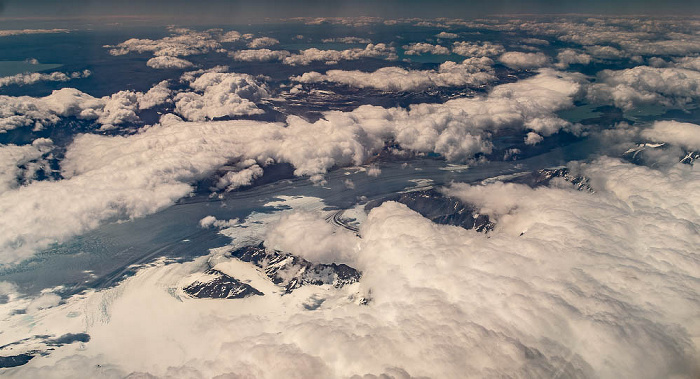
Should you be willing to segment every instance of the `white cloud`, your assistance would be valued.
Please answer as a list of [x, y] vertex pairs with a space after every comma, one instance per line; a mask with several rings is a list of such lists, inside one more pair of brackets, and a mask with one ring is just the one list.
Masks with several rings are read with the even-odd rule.
[[596, 58], [603, 59], [615, 60], [625, 58], [630, 56], [627, 53], [614, 47], [610, 46], [586, 46], [586, 51], [592, 56]]
[[323, 44], [324, 43], [335, 43], [356, 44], [369, 44], [373, 41], [367, 38], [355, 37], [340, 37], [338, 38], [330, 38], [322, 39]]
[[369, 167], [367, 171], [367, 175], [371, 177], [376, 177], [380, 176], [382, 171], [381, 170], [380, 168], [374, 165], [373, 165]]
[[450, 50], [444, 46], [438, 45], [434, 45], [427, 43], [410, 43], [412, 44], [403, 46], [404, 54], [409, 55], [420, 55], [424, 54], [443, 55], [450, 55]]
[[258, 37], [260, 38], [255, 38], [250, 41], [247, 43], [247, 47], [252, 48], [250, 49], [255, 49], [273, 46], [279, 44], [279, 40], [269, 37]]
[[79, 119], [93, 120], [102, 125], [102, 129], [110, 129], [119, 124], [138, 121], [137, 110], [154, 106], [167, 100], [164, 96], [166, 90], [164, 83], [160, 83], [146, 94], [132, 91], [123, 91], [101, 98], [97, 98], [73, 88], [65, 88], [53, 91], [51, 95], [39, 98], [24, 96], [17, 97], [7, 96], [0, 96], [0, 132], [26, 126], [32, 126], [39, 131], [45, 126], [57, 123], [61, 117], [75, 117]]
[[629, 69], [616, 71], [605, 70], [597, 74], [597, 83], [591, 85], [589, 89], [589, 97], [595, 102], [611, 103], [620, 108], [628, 109], [647, 104], [660, 104], [671, 107], [684, 107], [695, 102], [700, 96], [700, 72], [681, 68], [660, 68], [644, 66], [640, 66]]
[[675, 63], [677, 67], [685, 68], [697, 71], [700, 71], [700, 57], [685, 57], [678, 59]]
[[334, 64], [342, 60], [354, 60], [366, 58], [381, 58], [391, 60], [398, 59], [394, 48], [381, 43], [378, 44], [368, 44], [364, 49], [356, 48], [344, 50], [321, 50], [316, 48], [312, 48], [300, 51], [299, 54], [294, 54], [284, 59], [283, 62], [289, 65], [307, 65], [315, 61], [323, 61], [327, 64]]
[[542, 53], [506, 52], [499, 57], [499, 61], [509, 67], [515, 69], [530, 69], [543, 67], [549, 65], [549, 58]]
[[[174, 57], [204, 54], [215, 51], [223, 51], [222, 47], [220, 43], [229, 43], [241, 40], [243, 37], [238, 31], [229, 31], [224, 33], [219, 29], [200, 32], [184, 28], [169, 28], [173, 35], [156, 40], [132, 38], [116, 45], [105, 45], [104, 47], [109, 49], [110, 54], [116, 56], [132, 53], [143, 53], [147, 52], [151, 53], [155, 56], [167, 56]], [[256, 43], [269, 43], [272, 42], [264, 38]]]
[[341, 263], [351, 261], [354, 252], [360, 240], [354, 233], [342, 228], [334, 227], [316, 213], [304, 212], [293, 212], [281, 216], [280, 220], [269, 227], [265, 237], [265, 246], [274, 249], [290, 253], [301, 257], [313, 262], [324, 263]]
[[441, 38], [450, 39], [454, 39], [459, 37], [459, 35], [457, 34], [443, 31], [437, 34], [436, 37]]
[[375, 88], [387, 91], [421, 91], [432, 87], [473, 86], [485, 84], [496, 79], [492, 67], [493, 61], [488, 58], [469, 58], [460, 63], [449, 61], [441, 64], [437, 70], [408, 70], [398, 67], [385, 67], [369, 73], [358, 71], [328, 70], [324, 75], [313, 71], [291, 79], [302, 83], [333, 82], [360, 88]]
[[202, 218], [199, 223], [200, 227], [205, 228], [213, 227], [220, 228], [227, 228], [238, 225], [241, 222], [237, 219], [225, 220], [219, 220], [213, 216], [207, 216]]
[[540, 135], [534, 132], [528, 132], [524, 140], [525, 144], [530, 145], [535, 145], [541, 142], [544, 138]]
[[240, 50], [228, 53], [234, 60], [248, 62], [264, 62], [281, 61], [285, 58], [291, 55], [289, 51], [283, 50], [257, 49], [252, 50]]
[[0, 145], [0, 193], [16, 188], [21, 184], [29, 184], [35, 176], [38, 170], [47, 167], [48, 163], [42, 158], [51, 151], [53, 144], [50, 139], [40, 138], [35, 140], [32, 144], [19, 146], [15, 145]]
[[153, 108], [154, 107], [165, 103], [171, 101], [170, 97], [172, 92], [168, 87], [168, 81], [164, 80], [151, 88], [146, 93], [139, 97], [138, 102], [138, 106], [140, 110]]
[[75, 79], [86, 78], [92, 74], [89, 70], [85, 70], [81, 72], [64, 73], [60, 72], [44, 73], [23, 73], [4, 77], [0, 77], [0, 87], [11, 85], [30, 85], [42, 81], [51, 81], [66, 82]]
[[[596, 194], [561, 188], [541, 188], [495, 183], [484, 186], [454, 185], [450, 191], [482, 205], [493, 204], [499, 220], [495, 230], [487, 234], [433, 223], [399, 203], [389, 202], [373, 209], [361, 226], [359, 239], [320, 221], [319, 215], [300, 212], [285, 215], [267, 234], [282, 246], [316, 258], [344, 257], [363, 272], [359, 284], [346, 288], [306, 286], [286, 296], [273, 292], [275, 286], [258, 279], [262, 274], [250, 265], [224, 257], [225, 248], [193, 262], [151, 265], [113, 289], [88, 293], [46, 311], [3, 318], [6, 334], [30, 330], [57, 334], [69, 327], [79, 331], [89, 330], [91, 341], [81, 346], [68, 345], [46, 357], [39, 356], [23, 367], [4, 370], [7, 377], [67, 377], [92, 371], [99, 364], [101, 374], [123, 377], [135, 372], [178, 377], [254, 376], [264, 378], [286, 377], [290, 371], [305, 377], [345, 377], [388, 374], [397, 377], [513, 377], [695, 377], [699, 371], [696, 331], [700, 325], [695, 254], [700, 239], [694, 227], [700, 220], [698, 199], [688, 195], [700, 181], [697, 170], [682, 164], [664, 172], [605, 158], [579, 167], [596, 185]], [[191, 299], [178, 292], [183, 279], [210, 266], [265, 286], [265, 296], [227, 301]], [[312, 312], [303, 306], [313, 300], [320, 304]], [[365, 297], [370, 302], [358, 306], [358, 297]], [[33, 322], [18, 322], [31, 315]], [[502, 200], [511, 204], [500, 209]], [[66, 318], [71, 311], [79, 317]]]
[[156, 69], [182, 69], [192, 67], [195, 65], [192, 62], [179, 58], [171, 56], [158, 56], [153, 58], [152, 58], [147, 61], [147, 66]]
[[64, 33], [68, 33], [71, 31], [68, 29], [60, 29], [56, 28], [54, 29], [27, 29], [5, 30], [0, 30], [0, 37], [19, 35], [34, 34], [43, 34]]
[[174, 99], [176, 106], [176, 112], [188, 120], [199, 121], [229, 116], [259, 114], [263, 112], [255, 103], [268, 96], [268, 92], [264, 84], [260, 84], [253, 76], [246, 74], [211, 72], [206, 72], [190, 83], [190, 87], [198, 92], [183, 92], [176, 95]]
[[225, 189], [227, 192], [252, 184], [253, 181], [263, 175], [263, 169], [253, 159], [249, 159], [236, 165], [236, 171], [229, 171], [220, 178], [214, 189], [219, 190]]
[[557, 68], [564, 69], [568, 68], [572, 64], [577, 64], [586, 65], [590, 63], [592, 59], [590, 55], [583, 53], [577, 51], [572, 49], [563, 49], [558, 52], [557, 57], [558, 62], [555, 65]]
[[[577, 76], [544, 69], [539, 75], [519, 82], [496, 86], [487, 97], [453, 99], [443, 104], [416, 104], [407, 109], [364, 105], [351, 112], [330, 111], [313, 123], [294, 116], [288, 117], [286, 125], [247, 121], [232, 121], [195, 123], [170, 120], [161, 125], [144, 128], [141, 132], [130, 136], [81, 135], [69, 146], [61, 165], [64, 179], [56, 182], [37, 182], [0, 195], [0, 228], [5, 231], [0, 237], [0, 249], [8, 253], [0, 256], [7, 263], [27, 258], [36, 250], [96, 227], [109, 219], [141, 217], [168, 206], [191, 191], [191, 183], [204, 178], [231, 161], [256, 160], [258, 167], [273, 162], [293, 164], [297, 176], [317, 177], [333, 167], [364, 164], [371, 155], [381, 151], [386, 140], [393, 140], [403, 148], [418, 152], [436, 152], [452, 162], [471, 159], [477, 152], [491, 152], [490, 133], [502, 128], [533, 129], [539, 133], [552, 133], [568, 124], [552, 113], [569, 106], [580, 89]], [[250, 83], [250, 77], [241, 74], [205, 73], [190, 84], [194, 90], [207, 92], [210, 88], [238, 88], [252, 97], [262, 95], [260, 88]], [[231, 175], [229, 185], [239, 184], [255, 177], [256, 168], [245, 163], [251, 171], [238, 177]], [[129, 92], [112, 95], [111, 100], [121, 105], [136, 101]], [[116, 113], [103, 111], [110, 119], [130, 115], [119, 105]], [[61, 106], [72, 109], [71, 103], [62, 101]]]
[[656, 121], [650, 129], [643, 129], [642, 136], [654, 142], [661, 142], [676, 145], [692, 150], [700, 151], [700, 125], [693, 124], [674, 121]]
[[229, 31], [223, 34], [218, 38], [219, 42], [226, 43], [236, 42], [240, 40], [242, 37], [241, 33], [240, 33], [236, 31]]
[[455, 42], [453, 45], [452, 52], [459, 55], [470, 57], [495, 56], [504, 53], [505, 49], [502, 45], [498, 44], [493, 44], [489, 42], [480, 43], [462, 42]]

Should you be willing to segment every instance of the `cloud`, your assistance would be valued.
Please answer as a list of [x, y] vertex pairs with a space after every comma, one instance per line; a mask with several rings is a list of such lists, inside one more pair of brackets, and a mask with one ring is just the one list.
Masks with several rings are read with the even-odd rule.
[[205, 228], [213, 227], [220, 228], [226, 228], [234, 226], [239, 224], [239, 219], [223, 220], [219, 220], [213, 216], [207, 216], [202, 218], [199, 223], [200, 227]]
[[560, 69], [565, 69], [569, 67], [569, 65], [574, 64], [588, 65], [591, 62], [592, 58], [589, 54], [581, 53], [572, 49], [563, 49], [558, 52], [557, 57], [558, 62], [554, 65]]
[[291, 55], [289, 51], [283, 50], [257, 49], [252, 50], [241, 50], [230, 52], [228, 55], [237, 61], [252, 62], [266, 62], [281, 61], [287, 57]]
[[700, 57], [685, 57], [678, 59], [675, 63], [677, 67], [691, 69], [691, 70], [700, 71]]
[[153, 58], [152, 58], [147, 61], [147, 66], [156, 69], [182, 69], [192, 67], [195, 65], [192, 62], [182, 59], [171, 56], [158, 56]]
[[306, 212], [293, 212], [281, 216], [280, 220], [269, 227], [265, 237], [265, 247], [286, 252], [302, 257], [312, 262], [325, 263], [344, 263], [352, 260], [356, 248], [360, 241], [354, 233], [342, 228], [337, 228], [333, 226], [317, 214]]
[[236, 164], [236, 170], [228, 172], [219, 179], [213, 190], [220, 190], [224, 189], [227, 192], [237, 189], [241, 187], [250, 185], [256, 179], [263, 175], [263, 168], [258, 165], [254, 159], [249, 159]]
[[539, 143], [545, 139], [540, 135], [534, 132], [528, 132], [524, 140], [525, 144], [530, 145], [535, 145]]
[[328, 38], [322, 40], [323, 43], [335, 43], [356, 44], [369, 44], [373, 41], [367, 38], [355, 37], [350, 37], [352, 36], [348, 37]]
[[250, 49], [255, 49], [273, 46], [279, 44], [279, 40], [269, 37], [258, 37], [260, 38], [255, 38], [250, 41], [247, 43], [247, 47], [252, 48]]
[[168, 87], [168, 81], [164, 80], [150, 88], [146, 93], [139, 97], [138, 102], [138, 106], [140, 110], [153, 108], [154, 107], [171, 101], [170, 96], [171, 98], [172, 91]]
[[189, 183], [210, 174], [215, 169], [246, 152], [240, 149], [251, 136], [271, 135], [276, 125], [242, 121], [231, 124], [194, 124], [182, 123], [165, 126], [155, 126], [129, 137], [116, 136], [112, 137], [87, 134], [77, 136], [66, 152], [61, 165], [63, 180], [51, 182], [41, 181], [0, 194], [0, 209], [3, 216], [0, 220], [0, 226], [4, 231], [0, 239], [2, 264], [30, 257], [34, 250], [42, 248], [76, 234], [89, 230], [110, 219], [140, 217], [171, 205], [173, 201], [188, 194], [192, 189]]
[[410, 43], [412, 44], [403, 46], [404, 54], [409, 55], [420, 55], [424, 54], [443, 55], [450, 55], [450, 50], [444, 46], [438, 45], [434, 45], [427, 43]]
[[499, 57], [499, 61], [509, 67], [515, 69], [532, 69], [547, 66], [549, 63], [549, 58], [542, 53], [506, 52]]
[[44, 169], [48, 166], [48, 162], [44, 158], [52, 149], [53, 143], [50, 139], [40, 138], [33, 141], [32, 144], [19, 146], [10, 144], [8, 145], [0, 145], [0, 194], [15, 188], [22, 184], [26, 185], [34, 179], [38, 171]]
[[674, 121], [656, 121], [650, 129], [646, 129], [642, 131], [642, 136], [652, 141], [674, 144], [690, 150], [700, 151], [700, 125], [693, 124]]
[[42, 81], [51, 81], [66, 82], [75, 79], [86, 78], [92, 74], [89, 70], [85, 70], [81, 72], [64, 73], [60, 72], [44, 73], [23, 73], [4, 77], [0, 77], [0, 87], [11, 85], [30, 85]]
[[443, 31], [443, 32], [438, 33], [436, 36], [438, 38], [452, 39], [459, 38], [459, 35], [455, 33], [452, 33]]
[[501, 45], [497, 44], [493, 44], [489, 42], [479, 43], [466, 42], [455, 42], [452, 48], [452, 52], [459, 55], [470, 57], [493, 56], [499, 55], [505, 52], [505, 48]]
[[22, 127], [31, 126], [36, 130], [41, 130], [44, 126], [55, 124], [63, 117], [75, 117], [79, 119], [92, 120], [102, 125], [102, 130], [111, 129], [120, 124], [140, 121], [136, 113], [139, 109], [144, 109], [155, 106], [168, 100], [167, 82], [161, 82], [145, 94], [144, 93], [125, 90], [111, 95], [97, 98], [73, 88], [66, 88], [55, 90], [48, 96], [37, 98], [26, 96], [15, 97], [9, 96], [0, 96], [0, 132]]
[[206, 72], [191, 82], [189, 86], [197, 92], [183, 92], [176, 95], [174, 99], [176, 107], [176, 112], [188, 120], [196, 121], [240, 115], [248, 115], [264, 113], [255, 103], [269, 95], [265, 85], [259, 83], [253, 76], [246, 74], [211, 72]]
[[6, 30], [0, 30], [0, 37], [12, 36], [16, 35], [39, 34], [47, 34], [64, 33], [68, 33], [71, 31], [68, 29], [60, 29], [57, 28], [53, 29], [28, 29]]
[[[538, 76], [518, 82], [496, 86], [487, 97], [454, 99], [442, 104], [414, 104], [409, 109], [362, 106], [351, 112], [328, 111], [319, 121], [310, 122], [295, 116], [288, 117], [286, 125], [247, 121], [203, 122], [185, 122], [170, 120], [130, 136], [79, 135], [68, 148], [61, 165], [63, 180], [52, 182], [35, 182], [0, 195], [0, 226], [5, 232], [0, 236], [3, 264], [30, 257], [36, 250], [94, 228], [107, 220], [141, 217], [168, 206], [191, 191], [191, 183], [209, 176], [226, 163], [254, 159], [261, 168], [271, 162], [292, 163], [295, 175], [317, 178], [333, 167], [362, 164], [391, 140], [408, 150], [441, 154], [450, 161], [470, 160], [477, 152], [491, 152], [490, 134], [502, 128], [533, 129], [540, 133], [552, 133], [568, 124], [552, 113], [569, 106], [581, 88], [575, 76], [545, 69]], [[224, 92], [232, 105], [210, 102], [203, 109], [175, 105], [190, 117], [214, 117], [246, 105], [241, 96], [256, 97], [265, 94], [249, 75], [211, 72], [202, 74], [189, 85], [205, 98]], [[123, 91], [108, 98], [117, 105], [100, 112], [109, 122], [130, 117], [139, 97]], [[103, 104], [97, 99], [83, 99], [70, 90], [67, 94], [72, 102], [60, 101], [64, 113], [81, 111], [75, 104], [83, 104], [88, 100], [96, 102], [95, 108], [87, 108], [96, 114]], [[246, 183], [257, 175], [255, 166], [249, 165], [249, 171], [224, 177], [224, 185], [236, 185]]]
[[307, 65], [315, 61], [323, 61], [327, 64], [334, 64], [342, 60], [354, 60], [368, 58], [380, 58], [390, 60], [394, 60], [398, 58], [394, 48], [382, 43], [377, 44], [368, 44], [364, 49], [356, 48], [344, 50], [322, 50], [313, 48], [302, 50], [297, 54], [293, 54], [283, 60], [283, 63], [294, 66], [299, 65]]
[[488, 58], [469, 58], [460, 63], [449, 61], [440, 65], [437, 70], [408, 70], [398, 67], [385, 67], [369, 73], [358, 71], [328, 70], [324, 75], [317, 72], [309, 72], [290, 79], [304, 83], [332, 82], [360, 88], [375, 88], [386, 91], [419, 91], [436, 87], [469, 86], [476, 86], [485, 84], [496, 79], [492, 67], [493, 61]]
[[597, 81], [589, 87], [589, 98], [594, 102], [611, 103], [620, 108], [629, 109], [642, 105], [651, 104], [659, 104], [671, 107], [684, 108], [700, 97], [700, 72], [681, 68], [661, 68], [645, 66], [640, 66], [629, 69], [615, 71], [609, 70], [603, 70], [597, 74]]
[[[220, 43], [229, 43], [236, 42], [244, 38], [239, 32], [235, 31], [224, 32], [220, 29], [213, 29], [206, 31], [196, 31], [184, 28], [172, 28], [171, 26], [170, 30], [173, 35], [156, 40], [148, 39], [141, 39], [133, 38], [120, 43], [116, 45], [105, 45], [104, 47], [109, 49], [109, 53], [115, 56], [124, 55], [132, 53], [151, 53], [157, 57], [163, 56], [176, 57], [204, 54], [212, 52], [225, 52]], [[273, 39], [262, 37], [264, 38], [255, 39], [250, 42], [260, 46], [271, 43]], [[166, 62], [165, 58], [158, 61]]]
[[[360, 239], [322, 222], [318, 213], [298, 212], [283, 214], [266, 235], [286, 247], [319, 259], [346, 256], [363, 274], [358, 284], [341, 288], [307, 286], [285, 295], [266, 290], [274, 288], [254, 266], [227, 257], [223, 248], [191, 263], [162, 262], [147, 266], [115, 288], [77, 296], [46, 311], [7, 318], [19, 329], [45, 330], [58, 335], [68, 327], [89, 329], [91, 340], [82, 346], [66, 345], [60, 354], [38, 357], [25, 366], [5, 371], [7, 377], [62, 376], [93, 371], [97, 364], [112, 376], [142, 375], [212, 377], [219, 375], [275, 378], [293, 372], [305, 377], [344, 377], [389, 374], [399, 377], [462, 378], [467, 371], [471, 376], [604, 377], [696, 377], [700, 369], [694, 332], [699, 325], [696, 291], [697, 265], [693, 255], [700, 240], [694, 227], [700, 220], [698, 200], [686, 194], [698, 185], [698, 172], [683, 164], [661, 171], [605, 158], [578, 166], [580, 173], [590, 177], [596, 188], [595, 194], [562, 187], [533, 187], [497, 182], [483, 186], [453, 185], [450, 191], [498, 214], [497, 227], [487, 235], [453, 226], [435, 224], [400, 204], [391, 201], [373, 209], [360, 227]], [[212, 265], [230, 275], [267, 285], [264, 296], [222, 301], [194, 299], [184, 296], [179, 288], [186, 278]], [[72, 311], [79, 315], [74, 323], [65, 316]], [[228, 231], [243, 233], [248, 229], [236, 226]], [[303, 306], [313, 301], [317, 305], [312, 311]], [[33, 315], [32, 324], [17, 321]], [[358, 296], [366, 296], [364, 306], [356, 302]], [[314, 242], [327, 247], [319, 250]]]

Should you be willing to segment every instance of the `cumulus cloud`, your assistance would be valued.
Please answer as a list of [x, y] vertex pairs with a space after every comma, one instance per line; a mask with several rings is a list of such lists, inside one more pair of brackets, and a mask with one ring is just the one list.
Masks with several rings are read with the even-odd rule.
[[173, 56], [173, 57], [194, 55], [207, 53], [221, 48], [219, 42], [212, 37], [209, 33], [203, 32], [198, 32], [187, 29], [176, 30], [175, 35], [156, 40], [146, 39], [137, 39], [133, 38], [113, 46], [106, 45], [111, 55], [118, 56], [136, 52], [137, 53], [151, 52], [156, 56]]
[[237, 61], [252, 62], [264, 62], [281, 61], [287, 57], [291, 55], [289, 51], [283, 50], [257, 49], [253, 49], [251, 50], [240, 50], [228, 53], [230, 57]]
[[532, 69], [546, 66], [549, 62], [549, 58], [542, 53], [506, 52], [499, 57], [499, 61], [510, 68], [517, 69]]
[[[686, 195], [698, 185], [698, 171], [683, 164], [664, 172], [605, 158], [578, 167], [596, 186], [596, 193], [579, 192], [571, 188], [537, 188], [496, 182], [485, 186], [452, 185], [450, 194], [468, 200], [498, 216], [498, 225], [488, 235], [451, 226], [434, 224], [401, 204], [390, 201], [372, 210], [360, 227], [360, 239], [320, 221], [319, 215], [302, 212], [287, 213], [265, 233], [275, 244], [318, 259], [343, 257], [363, 272], [359, 284], [342, 289], [309, 286], [283, 296], [272, 291], [275, 287], [258, 279], [262, 275], [253, 266], [213, 253], [211, 257], [181, 264], [157, 264], [145, 268], [116, 288], [87, 294], [54, 306], [30, 325], [16, 322], [26, 314], [7, 318], [18, 328], [53, 331], [67, 326], [66, 315], [73, 310], [80, 315], [73, 328], [89, 328], [91, 340], [83, 346], [66, 346], [64, 353], [35, 358], [26, 366], [5, 371], [8, 377], [42, 376], [89, 372], [97, 365], [116, 378], [135, 372], [157, 376], [249, 376], [272, 378], [294, 372], [306, 377], [333, 377], [372, 376], [461, 378], [465, 376], [608, 377], [695, 377], [700, 370], [695, 332], [699, 327], [695, 251], [700, 240], [694, 227], [700, 220], [698, 199]], [[238, 300], [216, 301], [187, 298], [176, 290], [185, 277], [211, 265], [265, 288], [265, 295]], [[319, 305], [311, 311], [303, 306], [312, 301]], [[356, 302], [359, 296], [367, 300], [362, 306]]]
[[240, 221], [238, 219], [224, 220], [219, 220], [213, 216], [207, 216], [202, 218], [199, 223], [200, 227], [205, 228], [213, 227], [220, 228], [226, 228], [238, 225]]
[[255, 49], [273, 46], [279, 44], [279, 40], [269, 37], [258, 37], [260, 38], [255, 38], [250, 41], [247, 43], [247, 47], [252, 48], [250, 49]]
[[675, 145], [691, 150], [696, 150], [700, 151], [700, 125], [693, 124], [674, 121], [655, 121], [651, 128], [643, 130], [642, 136], [652, 141], [657, 142], [669, 143]]
[[269, 95], [265, 85], [259, 83], [253, 76], [245, 74], [214, 72], [206, 72], [191, 82], [189, 86], [197, 92], [183, 92], [176, 95], [174, 99], [176, 107], [176, 112], [188, 120], [195, 121], [241, 115], [259, 114], [264, 112], [254, 104]]
[[327, 64], [334, 64], [342, 60], [355, 60], [367, 58], [379, 58], [391, 60], [397, 59], [395, 48], [382, 43], [377, 44], [369, 44], [364, 48], [356, 48], [344, 50], [321, 50], [316, 48], [312, 48], [300, 51], [298, 54], [292, 54], [291, 56], [284, 58], [283, 63], [294, 66], [299, 65], [307, 65], [315, 61], [323, 61]]
[[291, 79], [303, 83], [332, 82], [362, 88], [375, 88], [387, 91], [400, 91], [423, 90], [435, 87], [468, 86], [476, 86], [485, 84], [496, 79], [492, 67], [493, 61], [488, 58], [469, 58], [460, 63], [449, 61], [440, 65], [437, 70], [409, 70], [398, 67], [385, 67], [369, 73], [358, 71], [328, 70], [324, 75], [317, 72], [309, 72], [297, 77]]
[[258, 165], [254, 159], [249, 159], [237, 164], [236, 170], [229, 171], [219, 179], [214, 189], [219, 190], [225, 189], [227, 192], [252, 184], [253, 180], [257, 179], [263, 175], [263, 168]]
[[16, 188], [22, 184], [29, 184], [35, 176], [38, 171], [47, 167], [48, 163], [44, 158], [52, 150], [53, 142], [49, 139], [43, 138], [39, 138], [29, 145], [0, 145], [0, 193]]
[[437, 38], [454, 39], [459, 37], [459, 35], [455, 33], [452, 33], [443, 31], [443, 32], [438, 33], [436, 36]]
[[493, 56], [499, 55], [505, 52], [505, 48], [499, 44], [494, 44], [489, 42], [479, 43], [466, 42], [462, 41], [463, 42], [455, 42], [452, 48], [452, 52], [459, 55], [470, 57]]
[[369, 38], [353, 37], [351, 36], [349, 37], [327, 38], [322, 40], [323, 43], [335, 43], [356, 44], [369, 44], [372, 42]]
[[359, 239], [354, 233], [342, 228], [336, 228], [322, 218], [317, 213], [303, 212], [295, 212], [282, 215], [279, 221], [270, 226], [265, 236], [265, 246], [274, 249], [291, 253], [313, 262], [324, 263], [341, 263], [351, 261], [355, 249], [359, 243]]
[[450, 50], [444, 46], [438, 45], [434, 45], [427, 43], [411, 43], [411, 44], [403, 46], [404, 54], [409, 55], [420, 55], [424, 54], [443, 55], [450, 55]]
[[667, 19], [645, 17], [593, 17], [585, 18], [565, 17], [558, 20], [549, 21], [516, 19], [484, 19], [477, 22], [457, 22], [457, 24], [469, 27], [510, 32], [524, 32], [542, 37], [555, 38], [568, 43], [574, 43], [599, 52], [608, 59], [616, 59], [616, 56], [631, 57], [662, 55], [684, 56], [700, 52], [700, 39], [694, 31], [696, 27], [693, 20], [689, 18]]
[[590, 63], [592, 59], [590, 55], [583, 53], [577, 51], [572, 49], [563, 49], [558, 52], [557, 57], [558, 62], [554, 65], [558, 68], [562, 69], [566, 69], [569, 65], [573, 64], [577, 64], [586, 65]]
[[182, 69], [192, 67], [195, 65], [192, 62], [179, 58], [171, 56], [158, 56], [153, 58], [152, 58], [147, 61], [147, 66], [156, 69]]
[[591, 85], [589, 89], [589, 97], [594, 101], [613, 104], [618, 107], [628, 109], [647, 104], [661, 104], [666, 106], [683, 108], [692, 103], [700, 97], [700, 72], [692, 70], [671, 67], [663, 68], [644, 66], [640, 66], [629, 69], [615, 71], [611, 70], [605, 70], [597, 74], [597, 83]]
[[528, 132], [524, 140], [525, 144], [530, 145], [535, 145], [541, 142], [544, 138], [540, 135], [534, 132]]
[[37, 34], [43, 34], [64, 33], [68, 33], [71, 31], [68, 29], [53, 28], [55, 29], [26, 29], [4, 30], [0, 30], [0, 37], [12, 36], [16, 35]]
[[102, 98], [97, 98], [73, 88], [65, 88], [53, 91], [51, 95], [44, 97], [37, 98], [26, 96], [15, 97], [9, 96], [0, 96], [0, 132], [30, 125], [39, 131], [46, 125], [56, 124], [62, 117], [75, 117], [79, 119], [93, 120], [102, 125], [102, 129], [109, 129], [124, 123], [139, 121], [136, 111], [157, 105], [167, 100], [167, 83], [160, 83], [146, 94], [139, 92], [125, 90]]
[[685, 57], [678, 59], [675, 63], [677, 67], [685, 68], [697, 71], [700, 71], [700, 57]]
[[[191, 183], [207, 176], [230, 161], [255, 160], [260, 167], [270, 162], [291, 163], [297, 176], [318, 176], [333, 167], [363, 164], [371, 155], [380, 151], [389, 139], [404, 148], [418, 152], [435, 152], [452, 161], [468, 160], [478, 152], [491, 152], [490, 133], [501, 128], [533, 129], [539, 133], [552, 133], [568, 124], [552, 113], [569, 106], [581, 88], [575, 76], [544, 69], [539, 75], [519, 82], [497, 86], [485, 97], [455, 99], [442, 104], [416, 104], [407, 109], [364, 105], [351, 112], [330, 111], [317, 121], [311, 122], [291, 115], [284, 124], [243, 121], [195, 123], [172, 120], [127, 137], [117, 136], [81, 135], [69, 146], [61, 166], [64, 179], [56, 182], [37, 182], [0, 195], [0, 227], [5, 231], [0, 237], [0, 249], [9, 253], [1, 255], [5, 264], [29, 257], [35, 250], [93, 228], [110, 219], [140, 217], [166, 207], [192, 190]], [[248, 76], [223, 73], [205, 73], [190, 84], [196, 90], [205, 92], [211, 88], [239, 88], [241, 94], [262, 95], [260, 87], [252, 85]], [[255, 177], [256, 168], [251, 165], [248, 173], [224, 178], [230, 185], [239, 184]], [[205, 117], [209, 108], [193, 109], [190, 116]], [[115, 95], [113, 100], [134, 101], [129, 94]], [[118, 112], [119, 117], [128, 117], [129, 113]]]
[[0, 87], [11, 85], [30, 85], [42, 81], [49, 81], [66, 82], [75, 79], [86, 78], [92, 74], [89, 70], [85, 70], [81, 72], [63, 73], [64, 72], [41, 73], [23, 73], [4, 77], [0, 77]]

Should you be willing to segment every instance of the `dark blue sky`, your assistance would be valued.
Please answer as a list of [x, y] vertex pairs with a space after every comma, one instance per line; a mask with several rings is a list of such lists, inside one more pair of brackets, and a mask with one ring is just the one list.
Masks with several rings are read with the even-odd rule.
[[491, 14], [516, 13], [584, 13], [607, 14], [665, 14], [700, 15], [700, 0], [540, 0], [476, 0], [458, 1], [436, 0], [432, 1], [414, 0], [291, 0], [284, 1], [262, 0], [104, 0], [0, 0], [0, 17], [10, 18], [23, 17], [85, 17], [121, 15], [156, 16], [175, 20], [183, 18], [200, 18], [204, 21], [208, 20], [251, 21], [262, 20], [267, 17], [274, 18], [309, 16], [359, 16], [364, 15], [390, 17], [445, 17], [468, 18]]

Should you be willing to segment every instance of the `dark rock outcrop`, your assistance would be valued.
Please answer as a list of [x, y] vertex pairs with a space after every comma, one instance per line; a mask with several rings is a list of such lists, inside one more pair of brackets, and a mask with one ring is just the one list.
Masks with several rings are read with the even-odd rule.
[[290, 293], [294, 290], [304, 285], [319, 285], [330, 284], [337, 288], [356, 282], [360, 279], [361, 273], [355, 269], [344, 264], [318, 264], [310, 262], [300, 257], [266, 248], [260, 244], [256, 246], [243, 247], [231, 253], [233, 257], [245, 262], [249, 262], [262, 269], [267, 276], [275, 284], [284, 288], [286, 293]]
[[34, 356], [29, 354], [20, 354], [13, 356], [0, 356], [0, 368], [7, 368], [20, 366], [25, 364], [29, 362]]
[[197, 298], [231, 299], [244, 298], [249, 296], [264, 295], [264, 294], [251, 286], [221, 272], [214, 269], [208, 269], [205, 274], [210, 275], [210, 279], [203, 281], [198, 280], [184, 288], [184, 291], [191, 296]]
[[544, 169], [538, 170], [526, 175], [518, 177], [509, 182], [519, 183], [528, 185], [533, 188], [541, 186], [547, 186], [555, 178], [561, 178], [573, 184], [578, 190], [583, 191], [594, 192], [589, 183], [589, 179], [585, 177], [572, 174], [568, 168], [556, 168], [552, 169]]
[[479, 214], [476, 208], [468, 204], [463, 203], [456, 199], [445, 195], [434, 189], [427, 190], [408, 192], [395, 195], [379, 200], [369, 202], [365, 207], [366, 212], [386, 201], [394, 201], [405, 204], [411, 209], [419, 213], [423, 216], [438, 224], [443, 224], [459, 226], [468, 229], [473, 229], [479, 232], [487, 232], [493, 230], [495, 224], [491, 221], [487, 215]]

